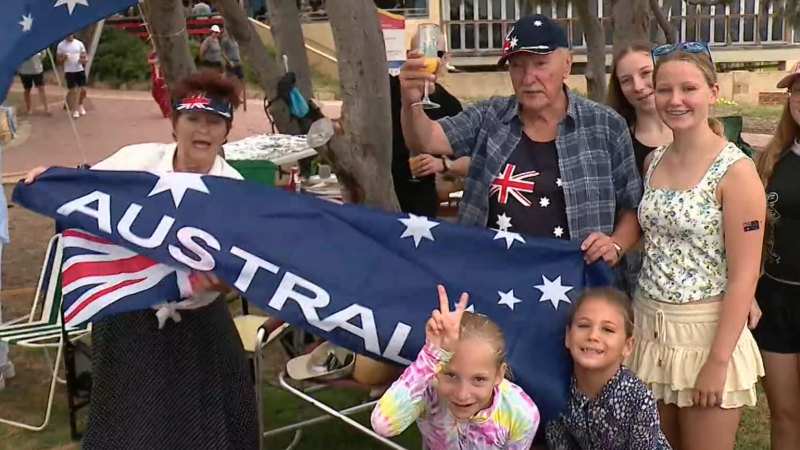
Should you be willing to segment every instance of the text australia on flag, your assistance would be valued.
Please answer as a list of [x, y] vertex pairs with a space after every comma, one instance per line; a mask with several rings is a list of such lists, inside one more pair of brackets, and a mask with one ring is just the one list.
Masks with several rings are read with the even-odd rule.
[[[37, 212], [56, 218], [63, 227], [82, 230], [179, 272], [152, 276], [149, 305], [130, 305], [134, 310], [162, 303], [170, 296], [180, 297], [179, 271], [211, 271], [241, 292], [251, 302], [279, 318], [356, 352], [396, 363], [410, 363], [424, 343], [424, 323], [438, 303], [436, 285], [443, 284], [453, 300], [462, 292], [470, 293], [470, 308], [495, 320], [507, 336], [510, 363], [522, 385], [548, 417], [554, 417], [566, 400], [571, 364], [562, 340], [571, 302], [586, 287], [610, 284], [610, 271], [602, 265], [585, 266], [578, 244], [567, 241], [526, 237], [512, 232], [463, 227], [412, 215], [394, 215], [353, 205], [337, 205], [307, 196], [297, 195], [247, 182], [191, 174], [93, 171], [53, 168], [44, 173], [33, 184], [17, 186], [13, 201]], [[125, 309], [126, 296], [110, 302], [117, 311]], [[119, 258], [132, 258], [128, 252]]]

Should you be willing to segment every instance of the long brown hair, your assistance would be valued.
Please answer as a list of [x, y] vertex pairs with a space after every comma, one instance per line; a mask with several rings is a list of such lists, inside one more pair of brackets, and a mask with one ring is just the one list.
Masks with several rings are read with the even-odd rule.
[[614, 54], [612, 62], [611, 72], [608, 93], [606, 99], [606, 104], [617, 112], [625, 119], [628, 126], [632, 126], [636, 120], [635, 108], [627, 99], [622, 91], [620, 81], [617, 72], [617, 68], [619, 61], [629, 54], [638, 52], [650, 55], [653, 47], [652, 43], [645, 41], [635, 41], [618, 49]]
[[[705, 53], [692, 53], [681, 50], [676, 50], [671, 53], [660, 57], [656, 60], [653, 75], [653, 83], [655, 88], [658, 70], [666, 62], [677, 61], [689, 62], [700, 70], [709, 86], [712, 87], [717, 84], [717, 74], [709, 54]], [[722, 123], [709, 115], [708, 120], [708, 124], [712, 131], [719, 136], [724, 137], [724, 127]]]
[[759, 152], [755, 158], [756, 166], [760, 177], [765, 187], [766, 187], [770, 179], [775, 165], [789, 152], [794, 140], [800, 138], [800, 126], [793, 118], [790, 111], [789, 98], [787, 97], [776, 131], [763, 151]]

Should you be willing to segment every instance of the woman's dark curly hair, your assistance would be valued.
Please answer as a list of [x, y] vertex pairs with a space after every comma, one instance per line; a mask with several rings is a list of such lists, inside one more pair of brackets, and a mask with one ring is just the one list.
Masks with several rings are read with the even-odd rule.
[[[178, 80], [172, 92], [172, 104], [184, 99], [202, 93], [207, 96], [231, 104], [233, 110], [237, 109], [242, 100], [240, 99], [241, 87], [238, 82], [228, 78], [223, 78], [217, 73], [210, 71], [201, 71], [184, 77]], [[172, 115], [173, 121], [177, 119], [179, 112], [173, 110]]]

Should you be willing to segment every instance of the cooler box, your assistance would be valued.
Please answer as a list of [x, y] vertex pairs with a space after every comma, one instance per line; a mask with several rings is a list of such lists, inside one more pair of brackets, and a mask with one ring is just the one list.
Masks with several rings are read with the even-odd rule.
[[243, 176], [245, 180], [262, 184], [269, 186], [275, 186], [277, 172], [278, 168], [273, 162], [266, 160], [228, 160], [227, 162]]

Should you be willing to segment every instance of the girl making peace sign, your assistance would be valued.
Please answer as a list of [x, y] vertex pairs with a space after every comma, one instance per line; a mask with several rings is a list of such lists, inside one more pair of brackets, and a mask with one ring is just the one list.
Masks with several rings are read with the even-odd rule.
[[485, 316], [465, 311], [469, 295], [463, 293], [455, 310], [450, 312], [447, 294], [443, 286], [438, 287], [440, 308], [433, 311], [426, 325], [426, 343], [417, 358], [383, 396], [372, 412], [371, 423], [376, 432], [386, 437], [398, 435], [416, 420], [426, 447], [431, 450], [458, 449], [484, 450], [493, 449], [529, 449], [539, 424], [539, 412], [534, 403], [521, 388], [504, 378], [507, 366], [504, 360], [506, 352], [505, 340], [499, 327]]

